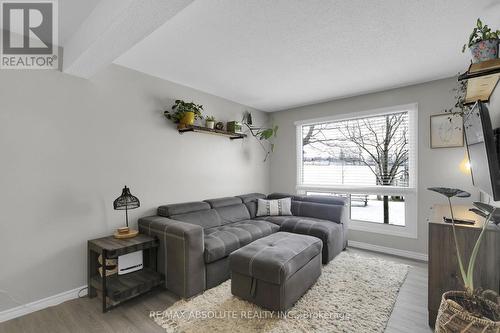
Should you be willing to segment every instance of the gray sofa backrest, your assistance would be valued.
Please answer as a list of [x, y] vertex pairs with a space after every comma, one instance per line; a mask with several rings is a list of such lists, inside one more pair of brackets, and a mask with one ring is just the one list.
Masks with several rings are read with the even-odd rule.
[[279, 199], [287, 197], [292, 197], [291, 211], [294, 216], [303, 216], [310, 217], [332, 221], [338, 223], [344, 223], [344, 207], [347, 203], [347, 199], [341, 197], [331, 196], [302, 196], [279, 193], [273, 193], [268, 196], [268, 199]]
[[284, 193], [273, 193], [268, 196], [268, 199], [278, 199], [287, 197], [291, 197], [293, 201], [312, 202], [333, 205], [340, 205], [345, 206], [348, 200], [339, 196], [329, 196], [313, 195], [309, 196], [305, 195], [292, 195]]
[[220, 217], [216, 211], [212, 209], [206, 210], [176, 215], [172, 215], [170, 218], [174, 220], [185, 222], [202, 226], [204, 228], [210, 228], [214, 227], [221, 226], [222, 222]]
[[266, 198], [266, 195], [259, 193], [251, 193], [238, 196], [210, 199], [201, 202], [192, 202], [164, 205], [160, 206], [157, 211], [158, 216], [166, 217], [171, 219], [201, 226], [204, 228], [210, 228], [249, 219], [254, 218], [256, 213], [256, 206], [257, 198]]
[[[249, 219], [255, 218], [256, 214], [258, 198], [266, 198], [265, 194], [257, 193], [252, 193], [238, 196], [210, 199], [200, 202], [192, 202], [159, 206], [158, 211], [158, 215], [180, 221], [198, 225], [204, 228], [210, 228]], [[344, 207], [347, 201], [344, 198], [332, 196], [302, 196], [279, 193], [273, 193], [266, 197], [269, 199], [277, 199], [287, 197], [292, 197], [292, 214], [296, 216], [305, 216], [328, 220], [339, 223], [343, 220]]]
[[249, 194], [241, 195], [236, 197], [240, 198], [247, 208], [252, 219], [256, 217], [257, 207], [257, 199], [266, 199], [266, 195], [265, 195], [261, 193], [251, 193]]
[[247, 208], [243, 203], [241, 198], [237, 197], [224, 197], [226, 198], [209, 199], [204, 201], [209, 204], [213, 210], [217, 212], [220, 217], [221, 223], [223, 225], [243, 220], [247, 220], [251, 218], [249, 212]]
[[219, 226], [221, 225], [221, 219], [217, 212], [211, 208], [207, 202], [189, 202], [187, 203], [173, 204], [160, 206], [158, 209], [158, 215], [175, 220], [198, 225], [204, 228], [209, 228]]
[[211, 208], [209, 204], [205, 202], [187, 202], [185, 203], [171, 204], [159, 206], [157, 212], [159, 216], [167, 217], [171, 217], [173, 215], [183, 214], [197, 211], [208, 210]]

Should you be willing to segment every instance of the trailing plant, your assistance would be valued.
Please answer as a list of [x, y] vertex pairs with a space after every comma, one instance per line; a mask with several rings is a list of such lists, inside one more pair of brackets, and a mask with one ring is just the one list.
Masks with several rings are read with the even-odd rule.
[[242, 122], [244, 126], [248, 128], [249, 132], [253, 137], [257, 139], [266, 154], [264, 160], [266, 162], [271, 153], [274, 152], [275, 145], [272, 139], [277, 136], [277, 132], [279, 127], [275, 125], [269, 128], [265, 127], [261, 127], [253, 125], [253, 122], [251, 112], [245, 111]]
[[494, 39], [499, 39], [500, 35], [500, 30], [493, 31], [488, 25], [483, 24], [479, 17], [476, 22], [476, 26], [471, 33], [469, 38], [468, 43], [463, 45], [462, 52], [465, 52], [468, 46], [469, 48], [475, 44], [482, 41]]
[[182, 118], [184, 117], [185, 113], [189, 112], [193, 112], [195, 116], [195, 120], [202, 118], [203, 105], [198, 105], [192, 102], [186, 102], [182, 100], [175, 100], [175, 104], [171, 107], [172, 111], [165, 111], [164, 114], [167, 118], [175, 123], [179, 123]]
[[[454, 94], [455, 102], [453, 106], [444, 110], [444, 112], [449, 114], [448, 119], [451, 124], [453, 120], [452, 118], [457, 116], [462, 117], [466, 121], [466, 116], [470, 116], [472, 114], [468, 111], [471, 111], [472, 107], [471, 105], [466, 105], [465, 103], [467, 88], [467, 80], [457, 81], [457, 86], [451, 90]], [[463, 126], [456, 126], [455, 130], [463, 131]]]
[[453, 236], [461, 278], [465, 288], [466, 296], [464, 299], [457, 300], [467, 311], [479, 317], [485, 316], [495, 321], [499, 320], [498, 313], [489, 308], [484, 299], [494, 299], [497, 295], [493, 291], [489, 290], [484, 291], [479, 288], [475, 289], [474, 284], [474, 274], [475, 264], [482, 240], [483, 240], [487, 226], [493, 221], [497, 221], [500, 216], [497, 212], [497, 208], [480, 202], [474, 202], [475, 209], [473, 211], [485, 218], [480, 234], [475, 244], [469, 259], [467, 267], [465, 267], [462, 255], [459, 246], [456, 233], [454, 212], [451, 200], [452, 197], [465, 198], [470, 197], [470, 193], [458, 189], [439, 187], [428, 188], [427, 189], [445, 196], [447, 198], [451, 216]]
[[454, 94], [455, 104], [451, 107], [443, 110], [445, 113], [456, 114], [463, 116], [469, 111], [473, 108], [469, 105], [466, 105], [465, 103], [467, 88], [467, 80], [457, 81], [457, 86], [451, 90]]

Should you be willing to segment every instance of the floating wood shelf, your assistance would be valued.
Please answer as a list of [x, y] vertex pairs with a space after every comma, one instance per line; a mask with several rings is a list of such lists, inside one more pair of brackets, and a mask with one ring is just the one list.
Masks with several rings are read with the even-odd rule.
[[222, 130], [212, 129], [204, 127], [192, 125], [193, 126], [188, 126], [183, 128], [179, 128], [178, 130], [180, 134], [187, 132], [196, 132], [209, 134], [222, 136], [229, 137], [231, 140], [240, 139], [247, 137], [247, 134], [235, 133]]
[[458, 81], [467, 80], [467, 91], [465, 100], [465, 104], [471, 104], [477, 102], [477, 101], [488, 102], [492, 93], [494, 90], [500, 79], [500, 59], [495, 59], [475, 64], [471, 64], [467, 72], [459, 76]]

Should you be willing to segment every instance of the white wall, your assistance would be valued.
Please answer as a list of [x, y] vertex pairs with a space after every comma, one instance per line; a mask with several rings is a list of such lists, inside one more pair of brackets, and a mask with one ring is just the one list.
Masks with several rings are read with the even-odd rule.
[[425, 189], [432, 186], [457, 187], [471, 192], [473, 196], [467, 200], [459, 199], [461, 203], [469, 202], [480, 199], [478, 191], [472, 187], [471, 178], [459, 172], [458, 166], [465, 155], [465, 148], [430, 149], [430, 115], [442, 113], [443, 109], [448, 108], [454, 104], [452, 89], [456, 86], [456, 78], [451, 78], [402, 88], [297, 108], [273, 113], [273, 122], [279, 126], [279, 133], [276, 143], [276, 150], [271, 161], [271, 190], [282, 192], [295, 192], [296, 178], [296, 135], [294, 121], [303, 120], [340, 114], [413, 103], [418, 103], [418, 145], [418, 240], [350, 230], [349, 239], [356, 241], [421, 253], [427, 253], [428, 228], [426, 218], [431, 216], [430, 209], [433, 204], [444, 202], [439, 196]]
[[[155, 208], [161, 204], [203, 199], [253, 192], [268, 192], [269, 165], [262, 162], [264, 153], [252, 137], [237, 142], [223, 137], [191, 133], [180, 135], [163, 116], [163, 109], [172, 105], [174, 99], [178, 98], [203, 104], [207, 113], [221, 120], [240, 120], [246, 107], [223, 99], [113, 65], [90, 80], [84, 80], [53, 71], [1, 71], [0, 76], [0, 256], [0, 288], [24, 304], [86, 284], [86, 240], [110, 234], [124, 223], [124, 212], [112, 210], [112, 202], [121, 192], [123, 185], [128, 185], [141, 202], [141, 208], [131, 211], [131, 220], [135, 226], [138, 217], [155, 213]], [[19, 305], [0, 292], [0, 311]], [[253, 112], [256, 122], [267, 122], [267, 113]]]

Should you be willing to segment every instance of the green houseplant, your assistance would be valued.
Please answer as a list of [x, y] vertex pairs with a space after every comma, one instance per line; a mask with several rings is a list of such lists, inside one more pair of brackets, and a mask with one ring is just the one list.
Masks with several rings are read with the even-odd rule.
[[272, 139], [277, 137], [278, 127], [277, 125], [270, 127], [261, 127], [253, 125], [253, 121], [251, 113], [246, 110], [243, 117], [242, 123], [249, 131], [252, 136], [257, 139], [266, 154], [264, 160], [266, 162], [271, 153], [274, 151], [275, 145]]
[[203, 105], [198, 105], [192, 102], [186, 102], [182, 100], [176, 100], [174, 105], [171, 107], [171, 111], [165, 111], [164, 114], [166, 118], [172, 121], [177, 124], [179, 124], [178, 127], [181, 128], [191, 125], [193, 125], [195, 120], [202, 118]]
[[205, 126], [210, 129], [214, 129], [215, 123], [215, 117], [213, 116], [207, 116], [205, 119]]
[[469, 37], [468, 43], [463, 45], [462, 52], [466, 52], [467, 46], [471, 51], [474, 63], [476, 63], [484, 61], [498, 58], [498, 48], [499, 44], [500, 30], [493, 31], [488, 25], [483, 24], [483, 23], [478, 17], [476, 24], [472, 32]]
[[467, 80], [457, 81], [457, 86], [450, 91], [454, 93], [455, 104], [452, 107], [444, 109], [444, 113], [455, 114], [464, 117], [468, 111], [470, 111], [472, 107], [470, 104], [466, 104]]
[[500, 306], [498, 303], [497, 296], [494, 292], [489, 290], [485, 291], [479, 288], [475, 288], [474, 279], [475, 264], [479, 250], [487, 228], [491, 221], [496, 221], [498, 218], [497, 208], [483, 203], [478, 202], [474, 202], [475, 212], [486, 218], [466, 266], [461, 253], [457, 238], [455, 224], [455, 218], [451, 198], [456, 197], [461, 198], [470, 197], [469, 193], [458, 189], [438, 187], [428, 188], [428, 190], [439, 193], [447, 198], [451, 216], [453, 236], [460, 274], [464, 287], [465, 291], [448, 291], [443, 294], [441, 303], [436, 321], [435, 332], [439, 333], [452, 332], [498, 332], [500, 329]]

